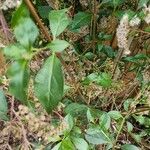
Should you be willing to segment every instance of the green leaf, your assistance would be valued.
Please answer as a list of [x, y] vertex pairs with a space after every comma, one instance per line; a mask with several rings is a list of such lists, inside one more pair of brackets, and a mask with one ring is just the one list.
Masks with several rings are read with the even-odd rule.
[[91, 113], [90, 109], [88, 107], [87, 114], [87, 118], [89, 122], [93, 122], [94, 124], [94, 118]]
[[61, 145], [59, 150], [75, 150], [75, 148], [69, 137], [65, 138], [63, 141], [62, 139]]
[[104, 87], [105, 88], [110, 87], [112, 82], [111, 77], [110, 75], [104, 72], [105, 73], [103, 73], [98, 76], [97, 83]]
[[133, 128], [133, 125], [129, 122], [127, 122], [127, 128], [128, 132], [132, 132]]
[[10, 45], [4, 48], [4, 54], [9, 58], [11, 58], [15, 60], [22, 59], [23, 59], [23, 56], [24, 58], [27, 53], [26, 49], [19, 44], [13, 44], [15, 45]]
[[0, 89], [0, 120], [2, 120], [7, 121], [8, 119], [7, 113], [8, 109], [6, 98], [4, 94], [3, 90]]
[[117, 120], [121, 118], [123, 118], [123, 117], [119, 111], [111, 111], [109, 112], [108, 113], [108, 114], [112, 119]]
[[49, 15], [50, 27], [52, 34], [54, 39], [62, 33], [68, 25], [69, 25], [70, 21], [67, 14], [66, 15], [67, 9], [63, 9], [61, 10], [55, 10], [51, 11]]
[[54, 54], [48, 58], [41, 69], [36, 76], [35, 81], [35, 94], [41, 103], [48, 113], [50, 113], [58, 104], [61, 100], [63, 95], [64, 85], [64, 80], [62, 71], [61, 66], [61, 64], [58, 58], [57, 58], [55, 54]]
[[126, 145], [121, 146], [121, 150], [141, 150], [139, 148], [134, 145], [128, 144], [124, 144]]
[[149, 1], [150, 0], [148, 0], [139, 0], [138, 7], [138, 9], [142, 8], [145, 4], [146, 6]]
[[65, 120], [67, 124], [69, 127], [69, 131], [71, 131], [74, 125], [74, 121], [71, 115], [69, 113], [65, 118]]
[[54, 52], [60, 52], [67, 48], [70, 44], [66, 41], [64, 40], [55, 39], [55, 40], [48, 44], [47, 47], [49, 48]]
[[60, 150], [60, 147], [62, 142], [59, 142], [58, 144], [54, 146], [51, 150]]
[[72, 103], [68, 105], [65, 109], [65, 113], [68, 114], [68, 113], [72, 115], [72, 116], [76, 116], [80, 114], [82, 115], [86, 115], [86, 114], [88, 107], [85, 105], [76, 103]]
[[37, 26], [35, 25], [33, 21], [29, 18], [25, 18], [21, 20], [20, 20], [18, 25], [16, 27], [15, 26], [14, 33], [16, 37], [17, 41], [19, 41], [21, 45], [25, 46], [24, 47], [29, 49], [35, 41], [39, 33], [38, 30]]
[[102, 144], [111, 143], [111, 140], [107, 134], [108, 133], [106, 133], [102, 130], [98, 130], [94, 128], [90, 129], [89, 128], [86, 134], [85, 137], [88, 142], [92, 144]]
[[79, 150], [89, 150], [89, 147], [87, 143], [84, 139], [80, 138], [73, 137], [73, 141], [72, 139], [74, 146], [75, 144], [76, 149]]
[[22, 102], [22, 103], [27, 104], [27, 96], [28, 86], [30, 75], [29, 67], [28, 67], [29, 65], [27, 61], [19, 60], [21, 61], [14, 62], [11, 66], [8, 71], [8, 76], [10, 80], [9, 89], [10, 93], [16, 97], [14, 98], [16, 98]]
[[20, 20], [22, 20], [22, 19], [30, 17], [29, 11], [25, 4], [22, 2], [22, 3], [13, 14], [12, 17], [11, 24], [13, 28], [19, 24]]
[[100, 127], [108, 130], [110, 127], [111, 120], [109, 115], [107, 113], [103, 113], [101, 117], [100, 118], [100, 122], [99, 120]]
[[71, 24], [71, 28], [72, 30], [77, 29], [83, 26], [88, 25], [91, 23], [92, 14], [87, 12], [78, 12], [74, 17], [74, 18]]
[[47, 19], [48, 19], [48, 12], [49, 12], [53, 9], [49, 6], [39, 6], [37, 7], [38, 9], [39, 14], [42, 18]]

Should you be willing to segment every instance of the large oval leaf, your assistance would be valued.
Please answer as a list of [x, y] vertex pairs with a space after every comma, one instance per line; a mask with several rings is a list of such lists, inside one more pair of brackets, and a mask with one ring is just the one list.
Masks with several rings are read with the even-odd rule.
[[61, 64], [59, 60], [54, 53], [53, 55], [48, 58], [45, 63], [41, 70], [38, 73], [35, 79], [35, 94], [41, 103], [48, 113], [50, 113], [58, 104], [61, 99], [62, 99], [63, 93], [64, 82], [63, 75], [61, 67]]
[[15, 96], [15, 98], [16, 98], [22, 102], [22, 103], [27, 104], [27, 95], [28, 85], [30, 77], [30, 73], [28, 65], [28, 62], [26, 61], [21, 60], [21, 61], [14, 62], [11, 66], [8, 71], [8, 76], [10, 79], [9, 90], [11, 94]]

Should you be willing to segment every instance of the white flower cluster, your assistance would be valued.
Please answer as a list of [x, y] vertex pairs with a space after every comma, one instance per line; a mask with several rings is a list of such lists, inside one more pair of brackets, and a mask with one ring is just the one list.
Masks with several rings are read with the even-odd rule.
[[122, 18], [118, 27], [117, 30], [116, 37], [117, 35], [118, 46], [120, 49], [124, 49], [124, 55], [129, 55], [130, 53], [128, 41], [127, 37], [130, 30], [129, 27], [129, 21], [128, 16], [126, 13]]
[[150, 24], [150, 5], [148, 6], [144, 5], [144, 9], [143, 9], [145, 16], [145, 18], [144, 19], [147, 24]]
[[2, 4], [0, 8], [0, 9], [5, 10], [6, 10], [17, 7], [19, 4], [20, 6], [20, 2], [22, 1], [18, 0], [5, 0]]

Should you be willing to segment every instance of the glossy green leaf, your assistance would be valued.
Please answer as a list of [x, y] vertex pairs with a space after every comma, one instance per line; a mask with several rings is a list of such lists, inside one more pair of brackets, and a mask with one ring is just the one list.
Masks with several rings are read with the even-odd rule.
[[64, 50], [65, 49], [70, 45], [67, 41], [63, 40], [61, 40], [57, 39], [53, 41], [46, 46], [51, 49], [53, 52], [60, 52]]
[[5, 96], [3, 90], [0, 89], [0, 120], [4, 120], [4, 121], [8, 120], [7, 112], [8, 110], [7, 101]]
[[30, 16], [29, 11], [25, 4], [22, 2], [22, 3], [13, 14], [12, 17], [11, 23], [12, 27], [14, 27], [18, 25], [20, 21], [21, 20], [25, 18], [31, 17]]
[[21, 61], [14, 62], [11, 66], [8, 71], [8, 76], [10, 80], [9, 89], [10, 93], [15, 96], [15, 98], [21, 101], [22, 103], [27, 104], [27, 96], [28, 86], [30, 75], [30, 73], [28, 65], [29, 65], [27, 61], [19, 60]]
[[41, 103], [48, 113], [50, 113], [58, 104], [61, 100], [63, 95], [64, 85], [63, 72], [62, 74], [61, 64], [59, 60], [54, 53], [53, 55], [48, 58], [41, 69], [36, 76], [35, 81], [35, 93], [37, 97]]
[[84, 139], [80, 138], [73, 137], [73, 140], [72, 140], [77, 150], [89, 150], [89, 147], [87, 143]]
[[69, 20], [67, 13], [66, 15], [67, 9], [62, 9], [64, 10], [54, 10], [49, 13], [50, 28], [54, 39], [62, 33], [69, 24], [70, 22], [70, 18]]
[[88, 129], [86, 134], [85, 137], [88, 142], [92, 144], [102, 144], [111, 143], [111, 139], [109, 138], [108, 134], [103, 131], [104, 130], [100, 130], [93, 128], [92, 129]]
[[31, 46], [35, 41], [39, 33], [38, 30], [37, 26], [35, 25], [33, 21], [29, 18], [25, 18], [21, 20], [20, 20], [18, 25], [15, 27], [14, 32], [16, 38], [20, 43], [22, 45], [26, 48], [29, 49], [30, 46], [31, 48]]
[[15, 45], [10, 45], [4, 48], [4, 55], [5, 53], [6, 57], [11, 58], [15, 60], [22, 59], [26, 56], [24, 55], [27, 55], [27, 52], [25, 48], [19, 44], [13, 44]]
[[77, 29], [83, 26], [88, 25], [91, 23], [92, 14], [87, 12], [78, 12], [74, 17], [74, 18], [71, 24], [71, 27], [72, 31], [73, 29]]
[[141, 150], [139, 148], [134, 145], [128, 144], [126, 144], [122, 146], [121, 149], [122, 150]]
[[112, 119], [117, 120], [121, 118], [123, 118], [123, 117], [119, 111], [111, 111], [109, 112], [108, 113], [108, 114]]

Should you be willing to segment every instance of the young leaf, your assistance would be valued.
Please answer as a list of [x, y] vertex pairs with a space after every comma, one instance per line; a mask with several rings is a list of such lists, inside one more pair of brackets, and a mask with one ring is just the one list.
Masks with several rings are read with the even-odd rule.
[[73, 137], [73, 140], [72, 140], [77, 150], [89, 150], [89, 147], [87, 143], [84, 139], [80, 138]]
[[0, 89], [0, 119], [4, 120], [8, 120], [7, 114], [8, 108], [6, 98], [4, 94], [3, 90]]
[[141, 150], [139, 148], [134, 145], [128, 144], [126, 144], [122, 146], [121, 149], [122, 150]]
[[108, 114], [112, 119], [117, 120], [121, 118], [123, 118], [123, 117], [119, 111], [111, 111], [109, 112], [108, 113]]
[[88, 142], [92, 144], [102, 144], [111, 143], [111, 140], [107, 134], [107, 132], [106, 134], [103, 130], [99, 130], [94, 128], [92, 129], [88, 129], [87, 133], [86, 133], [85, 137]]
[[9, 89], [10, 93], [16, 97], [16, 98], [22, 102], [22, 103], [27, 104], [27, 94], [28, 86], [30, 75], [29, 66], [28, 68], [28, 63], [27, 61], [19, 60], [21, 61], [14, 62], [11, 66], [8, 71], [8, 76], [10, 79]]
[[20, 20], [18, 25], [15, 27], [14, 32], [15, 36], [18, 42], [19, 40], [20, 44], [24, 46], [24, 47], [29, 49], [30, 47], [35, 41], [39, 33], [38, 30], [37, 26], [35, 25], [33, 21], [29, 18], [25, 18], [21, 20]]
[[35, 81], [35, 94], [41, 103], [48, 113], [50, 113], [58, 104], [62, 98], [63, 94], [64, 85], [63, 72], [62, 74], [61, 64], [59, 60], [54, 53], [53, 55], [48, 58], [43, 66], [36, 76]]
[[78, 12], [74, 17], [74, 19], [71, 24], [71, 28], [72, 30], [77, 29], [83, 26], [88, 25], [90, 24], [92, 16], [90, 13], [84, 12]]
[[67, 14], [66, 13], [67, 9], [62, 9], [64, 10], [55, 10], [51, 11], [49, 15], [50, 27], [52, 34], [54, 39], [62, 33], [69, 24], [70, 21]]
[[49, 48], [54, 52], [60, 52], [67, 48], [69, 45], [69, 43], [67, 41], [63, 40], [61, 40], [57, 39], [53, 41], [46, 46]]

